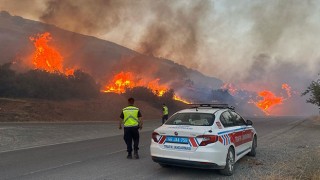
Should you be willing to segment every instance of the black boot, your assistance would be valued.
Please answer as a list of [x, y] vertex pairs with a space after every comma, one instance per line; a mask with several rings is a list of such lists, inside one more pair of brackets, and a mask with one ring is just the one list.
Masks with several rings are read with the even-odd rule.
[[129, 153], [128, 152], [127, 159], [132, 159], [132, 155], [133, 154]]
[[138, 151], [134, 151], [134, 155], [135, 159], [139, 159]]

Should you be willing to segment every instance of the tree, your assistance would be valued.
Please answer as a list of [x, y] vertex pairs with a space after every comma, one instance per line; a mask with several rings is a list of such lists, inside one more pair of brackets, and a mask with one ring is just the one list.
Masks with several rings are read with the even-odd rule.
[[319, 79], [315, 81], [312, 81], [311, 83], [305, 92], [302, 93], [302, 96], [309, 94], [310, 94], [310, 98], [305, 101], [308, 103], [310, 103], [316, 105], [320, 108], [320, 79]]

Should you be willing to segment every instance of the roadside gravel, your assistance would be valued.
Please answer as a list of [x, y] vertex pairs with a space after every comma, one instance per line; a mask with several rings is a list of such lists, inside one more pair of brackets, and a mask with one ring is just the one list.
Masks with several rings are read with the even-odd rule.
[[320, 180], [320, 117], [314, 117], [295, 122], [292, 126], [274, 132], [270, 135], [259, 138], [257, 154], [255, 158], [247, 156], [240, 160], [237, 164], [236, 171], [241, 175], [234, 179], [303, 179]]

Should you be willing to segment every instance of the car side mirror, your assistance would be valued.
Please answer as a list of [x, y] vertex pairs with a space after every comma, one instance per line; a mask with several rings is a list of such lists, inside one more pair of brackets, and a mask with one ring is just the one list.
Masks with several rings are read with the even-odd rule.
[[253, 125], [253, 122], [251, 120], [247, 120], [246, 123], [248, 125]]

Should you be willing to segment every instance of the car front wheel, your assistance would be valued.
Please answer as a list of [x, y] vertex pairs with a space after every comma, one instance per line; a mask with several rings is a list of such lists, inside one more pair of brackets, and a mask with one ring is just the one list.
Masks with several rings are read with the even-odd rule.
[[258, 137], [254, 136], [252, 144], [251, 151], [247, 154], [250, 156], [251, 156], [255, 157], [256, 155], [257, 142], [257, 138]]
[[220, 170], [220, 173], [224, 175], [231, 176], [233, 174], [234, 170], [235, 158], [234, 151], [232, 147], [230, 147], [227, 154], [226, 161], [226, 165], [224, 169]]

